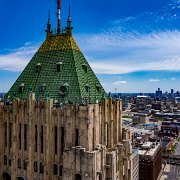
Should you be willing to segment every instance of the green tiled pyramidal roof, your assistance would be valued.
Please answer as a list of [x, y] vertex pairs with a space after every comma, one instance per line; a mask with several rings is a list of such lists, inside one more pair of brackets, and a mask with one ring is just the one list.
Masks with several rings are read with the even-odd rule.
[[27, 99], [30, 91], [34, 92], [37, 99], [43, 99], [46, 97], [52, 98], [61, 102], [81, 102], [86, 101], [90, 102], [101, 101], [102, 98], [107, 96], [105, 91], [83, 55], [78, 46], [74, 40], [71, 34], [66, 33], [62, 34], [56, 35], [49, 34], [46, 39], [19, 77], [6, 95], [10, 98], [14, 98]]

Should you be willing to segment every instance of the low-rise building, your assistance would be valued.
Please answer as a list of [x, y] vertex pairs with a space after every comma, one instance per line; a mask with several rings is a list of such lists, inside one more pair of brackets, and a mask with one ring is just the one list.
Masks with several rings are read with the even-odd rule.
[[162, 149], [160, 143], [145, 142], [140, 148], [139, 153], [139, 180], [157, 180], [160, 174], [162, 167]]

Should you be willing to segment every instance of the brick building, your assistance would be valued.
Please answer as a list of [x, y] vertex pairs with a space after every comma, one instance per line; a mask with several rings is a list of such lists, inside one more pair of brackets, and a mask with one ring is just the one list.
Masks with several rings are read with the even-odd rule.
[[162, 149], [160, 143], [145, 142], [140, 148], [139, 153], [139, 180], [156, 180], [159, 178], [162, 167]]

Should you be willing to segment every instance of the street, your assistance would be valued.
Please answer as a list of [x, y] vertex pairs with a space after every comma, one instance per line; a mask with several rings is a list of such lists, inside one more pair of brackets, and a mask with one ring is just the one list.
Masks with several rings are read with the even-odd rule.
[[[163, 174], [160, 180], [179, 180], [180, 178], [180, 165], [172, 165], [166, 164], [164, 169]], [[180, 155], [180, 143], [179, 141], [176, 147], [176, 149], [174, 155]]]
[[179, 140], [177, 147], [176, 145], [176, 150], [174, 154], [176, 155], [180, 155], [180, 142]]

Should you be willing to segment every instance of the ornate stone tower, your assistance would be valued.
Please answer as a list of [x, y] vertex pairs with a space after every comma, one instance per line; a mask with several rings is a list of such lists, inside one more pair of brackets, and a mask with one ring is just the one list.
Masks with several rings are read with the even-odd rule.
[[130, 162], [131, 148], [130, 141], [122, 139], [122, 103], [120, 99], [114, 100], [108, 98], [104, 90], [77, 45], [72, 36], [72, 30], [70, 12], [68, 18], [66, 31], [60, 29], [59, 4], [58, 5], [58, 29], [56, 33], [52, 33], [51, 29], [50, 16], [49, 18], [46, 31], [47, 36], [45, 41], [7, 94], [6, 102], [0, 102], [0, 177], [4, 180], [10, 179], [27, 180], [88, 180], [114, 180], [131, 179], [130, 167]]

